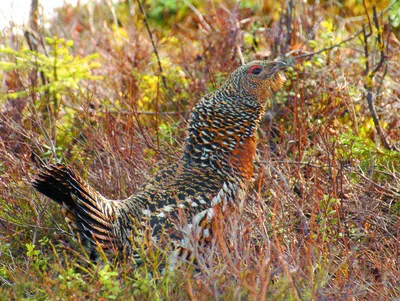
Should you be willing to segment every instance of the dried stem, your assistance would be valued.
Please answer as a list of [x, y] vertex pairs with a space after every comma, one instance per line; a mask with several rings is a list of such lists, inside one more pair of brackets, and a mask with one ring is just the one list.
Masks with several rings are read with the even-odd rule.
[[[385, 49], [380, 28], [377, 11], [375, 5], [373, 8], [373, 21], [375, 28], [377, 32], [376, 43], [380, 53], [380, 59], [378, 63], [375, 67], [370, 66], [370, 56], [368, 46], [368, 38], [372, 35], [373, 27], [372, 22], [369, 16], [368, 12], [366, 12], [368, 17], [370, 31], [371, 32], [367, 33], [363, 24], [362, 32], [364, 37], [364, 52], [366, 61], [365, 64], [365, 68], [366, 80], [365, 87], [367, 91], [366, 98], [368, 104], [369, 110], [371, 115], [377, 132], [381, 142], [384, 147], [389, 150], [393, 150], [396, 148], [391, 145], [388, 141], [385, 133], [380, 124], [378, 115], [377, 115], [374, 103], [373, 86], [373, 80], [376, 74], [384, 65], [386, 60]], [[365, 1], [363, 2], [363, 3], [366, 8]], [[382, 75], [385, 76], [386, 72]]]
[[156, 56], [159, 69], [163, 83], [164, 86], [167, 90], [167, 86], [166, 79], [163, 73], [163, 69], [161, 63], [157, 48], [154, 42], [154, 39], [148, 23], [147, 16], [146, 12], [145, 12], [141, 2], [140, 0], [137, 0], [140, 10], [143, 15], [145, 26], [150, 38], [153, 49], [154, 52]]

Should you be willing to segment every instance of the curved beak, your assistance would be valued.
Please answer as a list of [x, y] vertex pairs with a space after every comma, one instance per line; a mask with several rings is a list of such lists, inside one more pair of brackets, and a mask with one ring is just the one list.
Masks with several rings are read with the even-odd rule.
[[275, 73], [282, 70], [285, 70], [288, 66], [285, 62], [281, 61], [274, 61], [273, 64], [274, 65], [271, 70], [270, 73], [271, 74]]

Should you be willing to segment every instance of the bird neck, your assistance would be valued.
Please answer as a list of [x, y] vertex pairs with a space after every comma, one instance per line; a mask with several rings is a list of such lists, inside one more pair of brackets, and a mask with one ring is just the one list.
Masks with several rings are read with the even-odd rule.
[[250, 162], [252, 164], [255, 148], [254, 137], [265, 109], [261, 102], [254, 99], [246, 99], [229, 95], [229, 93], [222, 91], [217, 91], [204, 97], [195, 107], [189, 123], [188, 132], [183, 158], [189, 165], [198, 164], [203, 167], [209, 167], [220, 170], [221, 168], [231, 170], [232, 157], [238, 155], [238, 149], [245, 149], [249, 148], [245, 144], [249, 143], [254, 146], [254, 152], [245, 152], [251, 154]]

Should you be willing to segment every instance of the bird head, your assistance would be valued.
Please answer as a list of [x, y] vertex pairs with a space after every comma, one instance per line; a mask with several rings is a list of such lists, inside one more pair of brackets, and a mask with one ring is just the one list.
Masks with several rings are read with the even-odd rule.
[[283, 61], [270, 61], [256, 60], [248, 63], [240, 67], [232, 73], [226, 83], [230, 90], [235, 90], [237, 95], [239, 91], [240, 97], [244, 99], [256, 99], [260, 104], [264, 104], [271, 95], [281, 89], [286, 79], [284, 75], [280, 71], [284, 70], [287, 66]]

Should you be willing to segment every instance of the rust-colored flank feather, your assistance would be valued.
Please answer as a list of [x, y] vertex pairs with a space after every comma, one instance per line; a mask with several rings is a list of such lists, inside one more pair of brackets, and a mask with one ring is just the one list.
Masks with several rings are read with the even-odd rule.
[[109, 200], [93, 189], [65, 165], [51, 165], [43, 170], [33, 183], [35, 189], [58, 203], [61, 207], [68, 226], [91, 251], [96, 245], [110, 251], [121, 249], [132, 250], [131, 242], [133, 235], [139, 235], [137, 229], [149, 230], [154, 239], [158, 240], [161, 235], [173, 244], [176, 249], [182, 250], [191, 249], [187, 237], [208, 238], [212, 236], [212, 220], [223, 215], [229, 205], [237, 203], [245, 194], [247, 186], [253, 174], [253, 161], [256, 150], [255, 134], [269, 98], [283, 86], [285, 78], [280, 72], [286, 65], [282, 62], [254, 61], [240, 67], [231, 74], [225, 83], [218, 90], [203, 97], [197, 104], [192, 112], [187, 132], [186, 142], [181, 157], [175, 164], [161, 171], [139, 188], [135, 194], [124, 200]]

